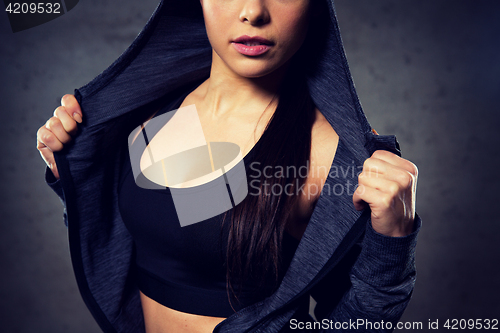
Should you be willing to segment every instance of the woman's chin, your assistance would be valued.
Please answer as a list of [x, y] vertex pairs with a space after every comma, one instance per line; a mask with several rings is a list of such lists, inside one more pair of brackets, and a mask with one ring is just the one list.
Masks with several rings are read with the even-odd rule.
[[234, 54], [234, 50], [230, 53], [225, 53], [223, 57], [222, 57], [214, 50], [212, 69], [218, 72], [220, 71], [224, 72], [228, 70], [243, 78], [262, 78], [278, 70], [283, 65], [283, 61], [278, 60], [276, 56], [265, 55], [258, 57], [246, 57], [238, 54]]
[[244, 65], [242, 66], [238, 66], [237, 68], [233, 68], [233, 71], [237, 74], [242, 77], [251, 79], [254, 78], [261, 78], [269, 75], [275, 72], [281, 66], [264, 66], [248, 65]]

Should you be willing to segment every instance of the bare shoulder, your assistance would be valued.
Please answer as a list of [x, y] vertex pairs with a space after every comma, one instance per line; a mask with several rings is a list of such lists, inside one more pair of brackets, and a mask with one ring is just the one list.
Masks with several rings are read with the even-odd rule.
[[318, 200], [331, 168], [338, 145], [339, 137], [333, 127], [320, 111], [316, 109], [316, 118], [313, 124], [311, 135], [311, 150], [308, 176], [299, 199], [298, 203], [293, 212], [293, 216], [287, 230], [293, 237], [300, 239], [306, 227], [317, 201]]
[[315, 109], [316, 118], [312, 128], [311, 147], [311, 163], [315, 161], [321, 165], [326, 165], [330, 167], [337, 148], [339, 137], [338, 135], [330, 123], [318, 109]]
[[310, 204], [314, 205], [319, 198], [322, 189], [329, 173], [338, 145], [339, 137], [330, 123], [318, 109], [316, 109], [316, 118], [312, 128], [311, 141], [310, 168], [306, 184], [310, 187], [310, 191], [308, 194]]

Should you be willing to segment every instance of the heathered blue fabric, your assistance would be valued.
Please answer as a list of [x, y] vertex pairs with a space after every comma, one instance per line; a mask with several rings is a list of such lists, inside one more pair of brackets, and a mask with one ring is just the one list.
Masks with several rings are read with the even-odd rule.
[[[84, 115], [78, 134], [72, 142], [55, 155], [61, 179], [56, 181], [47, 167], [46, 180], [64, 203], [64, 220], [68, 228], [71, 255], [76, 278], [84, 301], [104, 332], [145, 332], [138, 290], [133, 279], [133, 243], [120, 215], [117, 200], [120, 147], [139, 119], [141, 108], [160, 99], [175, 98], [176, 92], [209, 77], [211, 51], [200, 12], [190, 10], [189, 1], [180, 2], [163, 0], [146, 26], [133, 43], [111, 66], [89, 83], [74, 91]], [[342, 45], [332, 2], [327, 0], [330, 19], [325, 29], [326, 43], [311, 64], [307, 79], [309, 90], [316, 105], [339, 135], [340, 141], [328, 179], [292, 262], [278, 290], [265, 300], [241, 310], [219, 324], [213, 332], [277, 332], [284, 329], [296, 311], [300, 300], [311, 293], [318, 302], [316, 316], [342, 322], [360, 318], [372, 321], [398, 321], [411, 298], [416, 276], [414, 254], [421, 221], [417, 214], [414, 233], [404, 237], [388, 237], [375, 232], [366, 218], [370, 212], [356, 212], [352, 203], [352, 193], [363, 161], [377, 149], [385, 149], [399, 154], [399, 147], [394, 136], [375, 136], [364, 115], [354, 89]]]

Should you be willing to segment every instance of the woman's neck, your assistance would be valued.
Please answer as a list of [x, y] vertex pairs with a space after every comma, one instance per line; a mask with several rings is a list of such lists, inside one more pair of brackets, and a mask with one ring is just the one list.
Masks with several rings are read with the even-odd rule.
[[[211, 118], [216, 119], [223, 117], [238, 115], [246, 115], [261, 114], [270, 103], [276, 95], [286, 70], [287, 66], [283, 66], [275, 71], [265, 76], [256, 78], [251, 78], [243, 77], [232, 71], [214, 52], [210, 76], [198, 89], [198, 99], [203, 113]], [[276, 103], [277, 99], [272, 104]]]

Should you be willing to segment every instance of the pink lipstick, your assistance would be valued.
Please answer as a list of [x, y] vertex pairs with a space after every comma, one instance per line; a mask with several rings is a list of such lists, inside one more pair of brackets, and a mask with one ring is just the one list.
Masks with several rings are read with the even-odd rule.
[[252, 37], [245, 35], [239, 37], [231, 42], [236, 50], [240, 53], [244, 55], [251, 56], [258, 56], [263, 54], [267, 52], [274, 44], [270, 41], [264, 38], [258, 36]]

